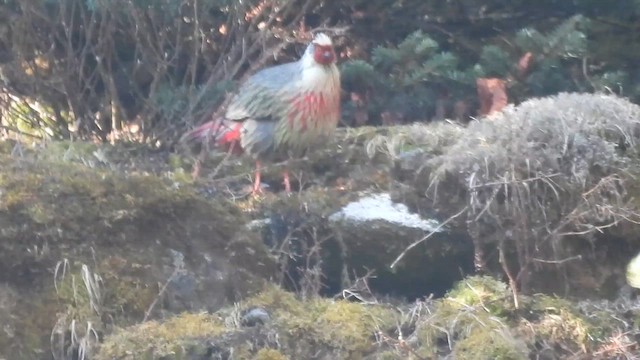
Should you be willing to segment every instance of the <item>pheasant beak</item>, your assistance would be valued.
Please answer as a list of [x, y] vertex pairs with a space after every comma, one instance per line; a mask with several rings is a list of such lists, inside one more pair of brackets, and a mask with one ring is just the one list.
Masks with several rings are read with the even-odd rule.
[[328, 63], [329, 62], [333, 60], [333, 52], [330, 50], [325, 50], [324, 52], [323, 50], [322, 56], [323, 60]]

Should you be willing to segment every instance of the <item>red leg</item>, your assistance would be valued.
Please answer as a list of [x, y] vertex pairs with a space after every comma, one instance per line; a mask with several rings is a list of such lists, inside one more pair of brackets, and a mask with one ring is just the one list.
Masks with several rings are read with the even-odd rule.
[[285, 191], [287, 194], [291, 193], [291, 189], [289, 175], [287, 168], [283, 172], [283, 182], [285, 187]]
[[195, 180], [199, 177], [199, 175], [201, 168], [201, 163], [199, 159], [197, 159], [193, 166], [191, 176], [192, 174], [192, 180], [196, 181]]
[[192, 170], [192, 180], [196, 180], [199, 176], [201, 169], [202, 162], [203, 162], [205, 157], [205, 153], [203, 149], [197, 157]]
[[261, 165], [260, 161], [256, 161], [256, 166], [254, 183], [252, 191], [252, 194], [255, 195], [262, 193], [261, 184]]

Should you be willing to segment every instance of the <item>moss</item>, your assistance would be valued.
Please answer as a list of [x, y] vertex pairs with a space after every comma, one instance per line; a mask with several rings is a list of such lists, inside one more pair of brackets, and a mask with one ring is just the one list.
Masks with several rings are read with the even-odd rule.
[[119, 319], [122, 319], [126, 325], [129, 319], [139, 319], [143, 317], [153, 302], [157, 298], [159, 291], [157, 284], [150, 284], [146, 282], [138, 277], [126, 275], [121, 275], [120, 273], [112, 272], [104, 276], [105, 282], [105, 298], [104, 302], [109, 305], [110, 308], [118, 310], [117, 314]]
[[456, 358], [465, 359], [523, 359], [536, 355], [537, 348], [554, 349], [554, 353], [568, 356], [575, 353], [588, 353], [593, 349], [598, 339], [604, 339], [619, 330], [610, 325], [611, 314], [602, 315], [601, 320], [593, 314], [587, 316], [578, 311], [573, 303], [568, 300], [541, 294], [530, 296], [520, 295], [520, 308], [515, 309], [507, 285], [488, 277], [473, 276], [459, 282], [444, 298], [434, 301], [430, 311], [430, 316], [419, 324], [416, 332], [420, 346], [417, 351], [421, 356], [432, 357], [443, 352], [448, 353], [448, 346], [452, 346]]
[[[179, 230], [184, 236], [184, 231], [173, 226], [166, 226], [174, 219], [184, 218], [188, 221], [208, 221], [211, 236], [221, 241], [220, 247], [224, 247], [232, 234], [242, 226], [242, 216], [232, 204], [222, 199], [210, 203], [199, 197], [192, 188], [173, 188], [166, 180], [150, 175], [123, 175], [104, 170], [90, 169], [70, 163], [47, 163], [36, 161], [15, 162], [5, 158], [0, 158], [0, 163], [6, 171], [0, 177], [1, 196], [0, 215], [15, 222], [35, 224], [41, 235], [50, 236], [52, 241], [60, 234], [64, 235], [67, 241], [90, 242], [114, 233], [114, 228], [124, 236], [125, 240], [140, 238], [139, 232], [165, 233], [165, 237]], [[135, 223], [136, 228], [125, 225]]]
[[194, 339], [215, 337], [225, 331], [224, 322], [218, 317], [214, 315], [183, 313], [164, 322], [151, 321], [125, 329], [120, 330], [105, 339], [95, 359], [135, 359], [144, 358], [145, 354], [153, 354], [154, 358], [170, 355], [180, 351], [184, 351], [194, 346], [192, 342]]
[[108, 145], [99, 145], [95, 143], [83, 141], [63, 141], [49, 142], [46, 147], [46, 151], [38, 152], [38, 155], [40, 159], [51, 161], [61, 161], [61, 160], [81, 163], [90, 162], [97, 162], [101, 161], [96, 156], [96, 152], [103, 152], [108, 149]]
[[269, 312], [276, 315], [283, 314], [288, 314], [302, 318], [306, 311], [303, 302], [296, 298], [295, 294], [283, 290], [279, 287], [274, 285], [268, 285], [261, 291], [255, 295], [247, 299], [243, 303], [243, 307], [247, 308], [256, 307], [260, 307], [265, 309]]
[[[5, 189], [2, 194], [2, 200], [0, 203], [0, 209], [5, 210], [12, 210], [25, 203], [29, 204], [35, 201], [34, 193], [43, 185], [43, 177], [39, 174], [24, 174], [24, 176], [18, 176], [7, 172], [0, 174], [0, 187]], [[0, 159], [0, 163], [5, 170], [12, 167], [11, 164], [4, 159]]]
[[[436, 301], [430, 317], [419, 325], [417, 331], [420, 347], [418, 351], [421, 355], [429, 357], [434, 356], [440, 351], [439, 345], [443, 343], [456, 347], [457, 358], [473, 358], [474, 353], [471, 349], [476, 348], [476, 352], [488, 355], [477, 359], [492, 358], [507, 354], [521, 354], [523, 345], [513, 340], [508, 330], [510, 313], [514, 309], [510, 299], [509, 292], [505, 284], [487, 276], [471, 276], [457, 283], [445, 297]], [[505, 359], [519, 358], [506, 356]]]
[[191, 184], [194, 182], [193, 178], [191, 174], [182, 169], [176, 169], [176, 170], [171, 173], [170, 172], [169, 178], [179, 184]]
[[565, 347], [570, 347], [576, 350], [586, 351], [591, 345], [591, 339], [597, 330], [590, 321], [577, 311], [569, 301], [559, 298], [541, 294], [533, 296], [529, 301], [530, 312], [523, 331], [527, 332], [527, 328], [532, 329], [533, 332], [531, 336], [545, 342], [561, 344]]
[[[197, 287], [191, 303], [158, 303], [154, 310], [181, 311], [188, 307], [220, 306], [259, 289], [263, 281], [274, 273], [275, 266], [258, 238], [244, 232], [246, 216], [231, 202], [223, 198], [207, 199], [192, 185], [176, 186], [174, 180], [153, 175], [112, 170], [117, 166], [94, 167], [83, 163], [82, 156], [104, 148], [91, 144], [54, 144], [44, 152], [35, 154], [32, 148], [19, 158], [0, 154], [0, 230], [0, 274], [12, 274], [3, 280], [29, 293], [34, 299], [23, 304], [38, 314], [38, 328], [22, 324], [33, 314], [25, 309], [25, 316], [18, 321], [16, 327], [28, 329], [30, 336], [22, 336], [11, 348], [20, 349], [27, 341], [31, 349], [44, 349], [57, 320], [62, 329], [74, 320], [77, 327], [89, 321], [100, 332], [108, 332], [101, 319], [108, 319], [116, 327], [124, 327], [140, 321], [159, 292], [158, 285], [167, 280], [173, 264], [170, 249], [184, 255], [184, 266], [200, 284], [208, 284], [202, 274], [212, 266], [206, 256], [210, 255], [223, 272], [218, 299], [210, 300], [205, 285]], [[79, 265], [91, 264], [91, 269], [102, 276], [102, 317], [95, 313], [85, 292]], [[61, 259], [68, 259], [71, 266], [64, 280], [56, 279], [59, 291], [54, 291], [51, 271]], [[55, 309], [48, 307], [49, 313], [44, 317], [38, 310], [38, 303], [44, 298], [54, 302]], [[72, 145], [79, 157], [63, 159], [64, 151]], [[129, 150], [112, 148], [107, 149], [109, 155], [128, 154]], [[33, 340], [45, 339], [40, 345]]]
[[[480, 335], [488, 331], [499, 331], [506, 327], [504, 320], [497, 317], [492, 316], [485, 310], [481, 307], [464, 306], [457, 302], [446, 298], [437, 301], [431, 317], [426, 321], [420, 323], [416, 331], [420, 346], [418, 350], [419, 354], [426, 357], [433, 357], [442, 350], [439, 346], [449, 347], [455, 345], [458, 341], [462, 341], [470, 337]], [[488, 353], [493, 351], [489, 348], [482, 350]], [[469, 339], [470, 343], [475, 341], [473, 339]]]
[[247, 300], [243, 307], [261, 306], [270, 311], [274, 325], [281, 330], [282, 342], [288, 345], [290, 351], [294, 351], [291, 347], [304, 347], [311, 348], [318, 346], [338, 351], [349, 358], [356, 358], [373, 349], [373, 343], [374, 333], [380, 329], [390, 329], [395, 326], [398, 316], [394, 311], [382, 306], [373, 305], [369, 306], [345, 301], [335, 301], [319, 298], [303, 301], [296, 299], [294, 295], [274, 287], [271, 287], [254, 297]]
[[326, 343], [334, 347], [346, 350], [353, 353], [358, 353], [362, 354], [371, 348], [372, 339], [374, 334], [380, 326], [383, 328], [391, 328], [391, 325], [395, 323], [396, 317], [394, 313], [380, 306], [367, 306], [360, 304], [344, 301], [337, 301], [332, 303], [322, 302], [319, 305], [323, 310], [318, 317], [315, 325], [318, 336]]
[[493, 315], [502, 316], [515, 309], [511, 292], [506, 284], [489, 276], [472, 276], [456, 283], [453, 289], [448, 292], [446, 298], [450, 305], [456, 307], [480, 306], [488, 310]]
[[184, 170], [186, 169], [185, 162], [184, 164], [185, 160], [182, 157], [177, 154], [170, 154], [168, 158], [168, 164], [172, 170], [176, 171], [177, 170]]
[[254, 357], [255, 360], [285, 360], [289, 359], [288, 357], [284, 355], [279, 351], [275, 349], [263, 348], [258, 351]]
[[486, 328], [476, 327], [467, 336], [456, 343], [453, 351], [456, 359], [475, 359], [482, 360], [486, 359], [507, 360], [524, 360], [529, 358], [527, 352], [526, 344], [521, 341], [515, 339], [506, 328], [501, 329], [490, 326]]
[[51, 349], [50, 339], [51, 331], [60, 313], [64, 311], [64, 307], [57, 302], [52, 292], [45, 292], [44, 296], [35, 294], [30, 298], [28, 297], [23, 299], [12, 315], [17, 322], [14, 326], [16, 331], [13, 335], [13, 341], [0, 348], [0, 354], [6, 355], [11, 354], [13, 358], [29, 360], [41, 359], [43, 353], [48, 353]]

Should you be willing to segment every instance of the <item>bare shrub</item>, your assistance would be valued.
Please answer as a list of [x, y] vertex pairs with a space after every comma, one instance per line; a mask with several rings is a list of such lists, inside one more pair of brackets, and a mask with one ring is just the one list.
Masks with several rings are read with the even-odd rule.
[[510, 280], [514, 294], [518, 285], [526, 288], [529, 274], [537, 270], [556, 271], [564, 274], [566, 264], [580, 257], [573, 256], [562, 241], [568, 237], [592, 238], [595, 234], [622, 221], [637, 222], [640, 218], [630, 192], [635, 183], [634, 161], [638, 156], [638, 137], [640, 133], [640, 108], [621, 98], [599, 94], [574, 94], [562, 93], [556, 96], [529, 100], [516, 107], [508, 107], [502, 114], [473, 123], [447, 152], [429, 160], [429, 168], [433, 169], [428, 194], [437, 203], [444, 204], [457, 197], [451, 195], [463, 193], [459, 207], [467, 207], [467, 226], [476, 246], [476, 269], [485, 270], [485, 249], [496, 249], [502, 268]]

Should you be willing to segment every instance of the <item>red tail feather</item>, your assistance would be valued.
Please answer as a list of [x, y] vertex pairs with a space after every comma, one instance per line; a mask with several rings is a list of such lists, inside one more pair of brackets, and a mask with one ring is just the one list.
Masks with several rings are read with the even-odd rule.
[[243, 151], [240, 144], [240, 131], [242, 127], [242, 123], [233, 122], [229, 122], [222, 120], [214, 120], [205, 123], [186, 133], [181, 140], [184, 144], [193, 145], [218, 147], [225, 151], [229, 151], [235, 154], [241, 154]]

